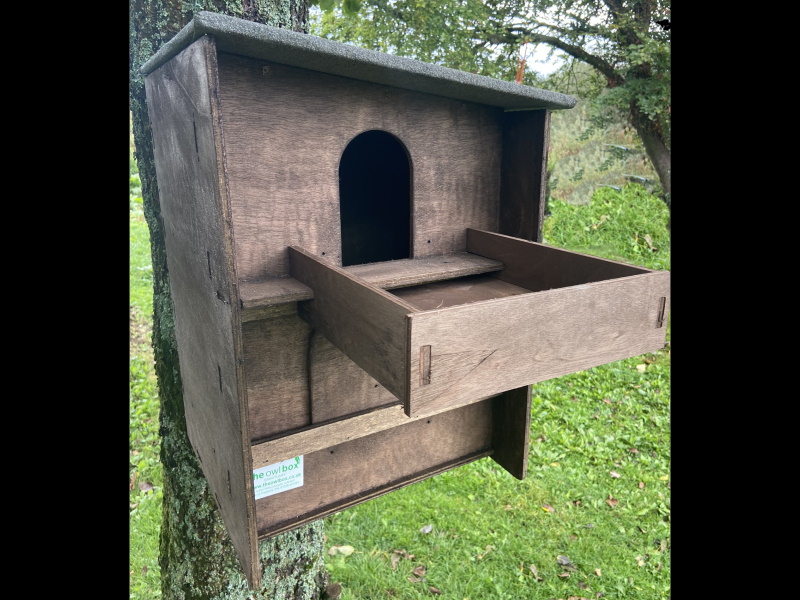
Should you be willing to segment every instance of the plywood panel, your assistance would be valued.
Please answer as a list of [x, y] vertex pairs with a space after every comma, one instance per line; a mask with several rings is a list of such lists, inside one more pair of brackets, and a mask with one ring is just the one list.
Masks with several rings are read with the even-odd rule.
[[311, 338], [309, 352], [309, 382], [311, 397], [311, 423], [320, 423], [359, 413], [368, 410], [398, 404], [399, 400], [390, 392], [331, 343], [319, 332], [315, 331]]
[[[664, 345], [665, 328], [661, 326], [664, 303], [669, 304], [669, 272], [652, 272], [616, 279], [424, 312], [411, 314], [410, 367], [410, 416], [434, 406], [456, 406], [468, 397], [492, 394], [659, 349]], [[414, 355], [431, 346], [429, 384], [422, 383], [424, 375]]]
[[468, 230], [467, 235], [467, 244], [471, 252], [488, 258], [503, 259], [504, 269], [495, 276], [504, 281], [527, 288], [533, 292], [589, 283], [651, 272], [649, 269], [541, 244], [485, 231]]
[[385, 291], [367, 286], [341, 268], [325, 262], [301, 248], [290, 247], [291, 275], [314, 290], [314, 300], [301, 303], [298, 307], [300, 316], [397, 397], [403, 399], [406, 389], [407, 315], [414, 308]]
[[520, 294], [529, 293], [528, 289], [517, 286], [488, 275], [477, 275], [453, 280], [420, 285], [394, 290], [392, 294], [404, 300], [419, 310], [429, 310], [477, 302]]
[[527, 474], [531, 416], [531, 385], [510, 390], [492, 399], [493, 419], [493, 450], [492, 459], [500, 465], [512, 475], [521, 480], [525, 478]]
[[242, 323], [242, 329], [249, 412], [249, 424], [250, 440], [255, 441], [282, 432], [302, 427], [311, 423], [311, 404], [308, 379], [308, 344], [312, 334], [311, 328], [297, 315], [296, 304], [290, 304], [291, 310], [270, 318]]
[[175, 329], [178, 346], [188, 433], [250, 583], [256, 587], [261, 579], [253, 521], [254, 512], [249, 443], [247, 436], [244, 379], [239, 360], [242, 349], [238, 328], [238, 288], [232, 256], [232, 236], [221, 157], [223, 153], [216, 102], [215, 55], [213, 42], [203, 37], [151, 74], [145, 81], [152, 129], [161, 207], [164, 220], [166, 251], [175, 308]]
[[514, 111], [503, 113], [503, 144], [500, 204], [500, 222], [497, 231], [514, 237], [540, 242], [546, 195], [546, 172], [549, 137], [550, 110], [537, 110], [535, 111]]
[[264, 537], [331, 513], [488, 454], [492, 451], [492, 408], [490, 400], [416, 421], [306, 455], [303, 486], [256, 501], [259, 534]]
[[466, 227], [497, 230], [503, 110], [230, 55], [220, 55], [220, 91], [234, 229], [236, 233], [236, 259], [240, 277], [247, 280], [288, 275], [287, 246], [298, 245], [341, 266], [338, 165], [346, 145], [361, 132], [374, 129], [387, 131], [400, 139], [410, 154], [413, 178], [413, 257], [444, 255], [464, 251]]

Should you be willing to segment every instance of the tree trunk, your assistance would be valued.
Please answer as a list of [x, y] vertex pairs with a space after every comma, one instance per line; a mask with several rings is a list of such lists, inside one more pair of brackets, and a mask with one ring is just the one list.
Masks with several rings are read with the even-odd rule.
[[328, 576], [324, 565], [322, 520], [260, 543], [259, 549], [262, 565], [262, 589], [250, 591], [214, 500], [189, 441], [186, 427], [165, 248], [163, 224], [159, 202], [152, 143], [143, 79], [138, 68], [191, 19], [194, 11], [208, 10], [307, 33], [307, 0], [207, 0], [189, 5], [171, 0], [131, 0], [129, 5], [130, 105], [145, 214], [150, 231], [154, 287], [153, 342], [156, 373], [159, 381], [161, 454], [164, 471], [163, 508], [159, 558], [163, 600], [307, 600], [338, 596], [332, 585], [327, 596]]
[[644, 114], [639, 110], [634, 101], [631, 105], [631, 120], [644, 146], [646, 153], [657, 173], [663, 190], [664, 200], [668, 207], [671, 207], [671, 154], [664, 141], [656, 125]]

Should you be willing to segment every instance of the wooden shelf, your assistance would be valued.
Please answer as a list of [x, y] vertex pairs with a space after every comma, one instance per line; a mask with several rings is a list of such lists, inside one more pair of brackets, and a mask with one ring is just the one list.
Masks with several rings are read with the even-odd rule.
[[372, 282], [388, 275], [384, 264], [381, 272], [358, 278], [354, 270], [342, 269], [298, 247], [289, 246], [291, 274], [315, 290], [315, 302], [297, 304], [298, 315], [404, 404], [405, 413], [411, 418], [435, 410], [460, 407], [475, 397], [486, 397], [558, 376], [663, 348], [670, 274], [594, 257], [490, 232], [467, 229], [467, 248], [476, 256], [503, 260], [503, 269], [491, 275], [471, 275], [428, 283], [409, 285], [388, 292]]
[[[378, 288], [385, 289], [393, 289], [473, 275], [499, 271], [503, 269], [503, 262], [465, 252], [448, 255], [391, 261], [345, 267], [347, 272]], [[255, 281], [245, 281], [240, 283], [240, 294], [243, 321], [252, 321], [268, 316], [278, 306], [315, 298], [313, 290], [296, 279], [288, 276], [267, 278]]]

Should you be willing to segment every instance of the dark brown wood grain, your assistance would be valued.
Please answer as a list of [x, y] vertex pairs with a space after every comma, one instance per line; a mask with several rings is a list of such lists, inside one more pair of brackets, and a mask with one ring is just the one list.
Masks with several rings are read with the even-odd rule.
[[494, 275], [499, 279], [528, 289], [534, 292], [585, 284], [653, 272], [645, 268], [519, 239], [486, 231], [468, 230], [467, 235], [467, 244], [470, 252], [503, 262], [504, 269]]
[[[501, 262], [464, 252], [447, 255], [391, 261], [345, 267], [347, 272], [381, 289], [391, 289], [501, 270], [504, 266]], [[291, 277], [268, 277], [263, 279], [240, 282], [240, 296], [243, 322], [269, 317], [274, 313], [270, 308], [283, 304], [313, 299], [313, 290]]]
[[523, 386], [503, 393], [492, 399], [493, 421], [493, 435], [492, 440], [493, 450], [492, 459], [501, 466], [513, 476], [521, 480], [525, 478], [527, 474], [531, 419], [531, 386]]
[[146, 82], [160, 199], [164, 221], [167, 258], [175, 310], [175, 330], [178, 346], [188, 433], [251, 586], [260, 584], [260, 572], [254, 522], [255, 514], [246, 416], [246, 393], [241, 363], [242, 345], [239, 322], [237, 277], [233, 259], [229, 207], [221, 159], [223, 152], [216, 93], [217, 87], [214, 43], [203, 37], [146, 78]]
[[272, 318], [242, 323], [242, 331], [244, 346], [244, 364], [247, 384], [249, 441], [254, 441], [289, 430], [306, 426], [312, 422], [310, 393], [308, 375], [308, 345], [313, 332], [310, 326], [297, 316], [296, 304], [290, 304], [292, 311], [280, 314]]
[[431, 370], [430, 385], [421, 386], [417, 361], [410, 361], [410, 416], [434, 406], [458, 406], [468, 397], [492, 394], [663, 348], [665, 328], [658, 327], [661, 298], [669, 298], [669, 274], [665, 272], [648, 272], [627, 277], [509, 297], [411, 314], [410, 350], [414, 352], [425, 346], [431, 346]]
[[272, 535], [372, 498], [489, 454], [492, 450], [492, 406], [489, 400], [413, 421], [349, 441], [333, 445], [304, 456], [304, 486], [256, 501], [259, 536]]
[[226, 54], [220, 54], [220, 98], [225, 139], [238, 274], [244, 281], [289, 274], [287, 246], [296, 245], [341, 265], [341, 245], [338, 166], [344, 150], [353, 138], [367, 130], [383, 130], [396, 136], [409, 152], [413, 182], [412, 258], [464, 252], [466, 227], [497, 230], [502, 148], [502, 109], [459, 101]]
[[[344, 416], [327, 422], [319, 423], [253, 443], [251, 450], [254, 470], [288, 459], [301, 454], [307, 454], [346, 442], [354, 440], [421, 419], [425, 419], [451, 410], [451, 408], [435, 408], [414, 417], [408, 417], [401, 402], [395, 400], [395, 404]], [[465, 405], [482, 402], [488, 398], [476, 397], [468, 401]]]
[[506, 111], [503, 116], [503, 141], [502, 172], [500, 188], [500, 208], [498, 229], [492, 229], [504, 234], [528, 240], [541, 241], [541, 231], [545, 206], [546, 192], [546, 169], [549, 138], [550, 110], [537, 110], [533, 111]]
[[390, 392], [337, 348], [319, 331], [314, 331], [309, 344], [309, 380], [311, 412], [311, 422], [315, 424], [326, 422], [377, 408], [399, 404], [399, 400]]
[[488, 275], [478, 275], [467, 277], [392, 290], [393, 295], [403, 299], [418, 310], [429, 310], [478, 302], [508, 296], [529, 293], [527, 289], [514, 285]]
[[400, 299], [353, 276], [343, 269], [320, 259], [301, 248], [289, 247], [291, 275], [314, 290], [314, 300], [300, 303], [298, 309], [299, 315], [399, 399], [403, 399], [407, 389], [408, 342], [407, 315], [415, 309]]

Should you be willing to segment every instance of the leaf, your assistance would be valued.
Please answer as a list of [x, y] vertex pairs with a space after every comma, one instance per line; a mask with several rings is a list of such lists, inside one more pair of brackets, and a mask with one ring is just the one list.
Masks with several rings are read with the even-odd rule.
[[411, 576], [408, 576], [407, 579], [409, 582], [414, 583], [419, 583], [423, 580], [420, 578], [415, 577]]
[[397, 554], [393, 554], [391, 557], [391, 567], [394, 572], [397, 568], [397, 565], [401, 559], [401, 558], [402, 557]]
[[637, 556], [636, 559], [637, 565], [640, 567], [644, 566], [645, 564], [644, 558], [641, 556]]
[[410, 560], [414, 558], [414, 554], [409, 554], [405, 549], [401, 549], [399, 550], [395, 549], [392, 554], [396, 554], [403, 558]]
[[139, 484], [139, 490], [144, 492], [148, 492], [154, 490], [154, 486], [149, 482], [143, 482]]
[[557, 576], [563, 578], [568, 578], [570, 577], [570, 573], [566, 572], [562, 573]]
[[610, 470], [610, 476], [613, 478], [619, 478], [622, 476], [617, 472], [612, 470], [611, 472]]
[[609, 506], [613, 507], [617, 505], [619, 501], [616, 499], [614, 499], [610, 494], [609, 497], [606, 501], [606, 502]]
[[637, 370], [639, 373], [643, 373], [645, 372], [647, 368], [647, 364], [640, 364], [636, 366]]
[[341, 554], [345, 556], [350, 556], [354, 551], [354, 547], [347, 545], [334, 545], [328, 550], [328, 554], [332, 556], [337, 554]]
[[429, 586], [429, 591], [434, 594], [440, 594], [443, 592], [437, 588], [433, 586]]
[[597, 577], [601, 577], [602, 576], [601, 569], [598, 568], [594, 570], [594, 572]]
[[342, 587], [341, 583], [336, 582], [327, 586], [325, 592], [325, 597], [331, 600], [337, 600], [340, 598], [342, 591]]
[[563, 555], [557, 555], [557, 564], [569, 570], [575, 571], [577, 568], [572, 562], [569, 558]]
[[645, 486], [644, 482], [639, 482], [638, 485], [639, 489], [644, 489], [645, 487]]
[[582, 581], [577, 582], [577, 586], [581, 589], [585, 590], [589, 588], [588, 584]]
[[433, 528], [433, 524], [429, 524], [422, 527], [419, 531], [424, 534], [427, 534], [431, 532]]
[[418, 577], [422, 577], [426, 574], [426, 570], [427, 570], [425, 565], [419, 565], [412, 570], [412, 574], [418, 576]]
[[554, 507], [548, 504], [545, 504], [541, 506], [543, 510], [550, 513], [554, 513], [555, 511]]

